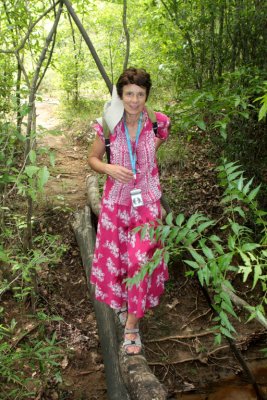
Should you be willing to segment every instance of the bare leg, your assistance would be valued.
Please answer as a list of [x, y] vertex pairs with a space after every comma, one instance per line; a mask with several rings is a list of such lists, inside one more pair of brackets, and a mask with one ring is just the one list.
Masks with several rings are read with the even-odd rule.
[[[133, 329], [138, 328], [139, 320], [134, 314], [128, 313], [128, 317], [127, 319], [126, 326], [124, 326], [128, 329]], [[138, 346], [129, 346], [131, 345], [127, 346], [127, 351], [128, 353], [132, 353], [139, 354], [140, 352], [140, 347]], [[125, 339], [131, 340], [135, 340], [138, 334], [134, 333], [130, 333], [132, 334], [125, 334]]]

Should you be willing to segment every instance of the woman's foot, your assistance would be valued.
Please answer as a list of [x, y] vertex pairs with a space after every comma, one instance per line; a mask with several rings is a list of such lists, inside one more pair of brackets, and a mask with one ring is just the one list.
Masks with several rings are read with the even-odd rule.
[[125, 327], [123, 347], [127, 355], [137, 355], [141, 354], [142, 349], [142, 345], [140, 336], [139, 332], [139, 328], [134, 328], [130, 329]]

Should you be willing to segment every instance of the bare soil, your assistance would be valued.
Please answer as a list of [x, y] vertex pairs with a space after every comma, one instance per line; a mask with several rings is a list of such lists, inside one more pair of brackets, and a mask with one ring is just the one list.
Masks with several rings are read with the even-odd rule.
[[[61, 234], [68, 248], [60, 263], [41, 277], [42, 306], [46, 306], [47, 312], [54, 313], [63, 317], [63, 322], [55, 322], [53, 326], [57, 333], [58, 339], [63, 339], [62, 346], [65, 355], [62, 364], [62, 383], [48, 385], [42, 394], [41, 399], [98, 400], [107, 400], [104, 370], [92, 302], [88, 295], [87, 286], [79, 252], [71, 226], [73, 213], [85, 205], [85, 177], [90, 172], [86, 162], [87, 148], [84, 142], [78, 142], [72, 132], [66, 132], [61, 128], [57, 113], [57, 102], [51, 100], [38, 104], [38, 123], [48, 130], [47, 134], [40, 140], [39, 145], [48, 145], [56, 154], [56, 164], [39, 208], [40, 222], [38, 229]], [[173, 260], [170, 264], [170, 279], [160, 305], [148, 313], [142, 322], [141, 326], [146, 357], [155, 374], [168, 389], [170, 399], [245, 400], [257, 399], [254, 392], [227, 343], [224, 339], [219, 347], [214, 345], [214, 336], [211, 330], [214, 316], [198, 283], [195, 279], [185, 277], [185, 265], [179, 261]], [[219, 193], [216, 183], [213, 165], [209, 157], [209, 142], [201, 143], [192, 141], [188, 144], [186, 165], [181, 169], [176, 165], [162, 172], [162, 183], [174, 211], [189, 214], [195, 211], [206, 211], [211, 215], [220, 214]], [[261, 351], [266, 345], [266, 332], [257, 322], [253, 321], [245, 325], [235, 321], [238, 347], [249, 364], [262, 390], [267, 396], [267, 361]], [[251, 294], [243, 284], [236, 279], [234, 283], [243, 297], [249, 301]], [[59, 136], [49, 134], [49, 130], [62, 129]], [[241, 316], [244, 311], [236, 310]], [[89, 126], [86, 134], [90, 135]]]

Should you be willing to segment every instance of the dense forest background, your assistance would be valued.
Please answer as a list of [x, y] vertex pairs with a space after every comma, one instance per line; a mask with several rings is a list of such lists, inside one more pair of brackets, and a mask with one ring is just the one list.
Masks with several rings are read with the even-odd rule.
[[[39, 310], [41, 271], [44, 265], [52, 266], [58, 263], [67, 248], [60, 236], [36, 230], [45, 187], [55, 166], [55, 154], [49, 147], [37, 145], [46, 132], [36, 122], [36, 103], [44, 98], [50, 97], [60, 102], [60, 112], [64, 123], [84, 139], [93, 120], [102, 113], [104, 103], [109, 99], [110, 85], [115, 82], [125, 66], [143, 67], [151, 74], [153, 86], [149, 102], [152, 107], [169, 115], [172, 121], [172, 129], [168, 145], [159, 150], [160, 169], [165, 173], [181, 168], [187, 162], [186, 145], [197, 141], [198, 146], [210, 146], [209, 158], [218, 176], [224, 219], [221, 223], [222, 210], [215, 216], [208, 210], [202, 210], [206, 215], [177, 207], [175, 199], [178, 193], [169, 180], [170, 203], [173, 213], [157, 233], [167, 245], [170, 257], [181, 255], [181, 248], [191, 255], [186, 262], [189, 268], [188, 277], [197, 276], [203, 286], [211, 288], [219, 331], [217, 342], [225, 335], [232, 339], [236, 331], [228, 318], [236, 316], [230, 295], [224, 295], [226, 287], [235, 293], [227, 273], [239, 275], [251, 284], [251, 290], [257, 289], [253, 303], [247, 307], [250, 319], [259, 318], [266, 325], [265, 311], [266, 301], [266, 252], [267, 136], [266, 118], [267, 104], [267, 2], [263, 0], [144, 0], [106, 1], [74, 0], [71, 5], [68, 1], [2, 0], [0, 7], [0, 277], [0, 296], [15, 299], [16, 304], [28, 304], [41, 333], [35, 341], [20, 347], [17, 352], [16, 320], [9, 317], [5, 307], [0, 306], [0, 380], [5, 386], [5, 393], [1, 398], [31, 398], [48, 379], [50, 371], [59, 368], [62, 355], [55, 335], [45, 334], [47, 324], [58, 319]], [[25, 383], [26, 377], [38, 370], [35, 389]], [[25, 370], [17, 370], [29, 357], [35, 361]], [[221, 233], [206, 235], [205, 230], [215, 225]], [[85, 34], [81, 34], [80, 24], [84, 28]], [[17, 397], [23, 392], [25, 397]]]

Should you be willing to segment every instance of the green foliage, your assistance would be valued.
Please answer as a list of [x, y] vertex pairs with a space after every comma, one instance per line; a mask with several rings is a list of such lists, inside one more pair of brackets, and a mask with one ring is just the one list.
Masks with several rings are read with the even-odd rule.
[[[0, 287], [0, 296], [9, 288], [11, 288], [17, 300], [22, 300], [30, 294], [33, 289], [33, 275], [39, 272], [44, 268], [51, 267], [59, 262], [62, 256], [67, 249], [66, 245], [62, 244], [59, 236], [55, 235], [45, 234], [35, 237], [33, 242], [34, 247], [29, 253], [25, 254], [22, 247], [14, 241], [13, 246], [9, 246], [6, 251], [3, 246], [0, 246], [0, 261], [5, 263], [4, 277], [9, 278], [3, 280]], [[1, 237], [3, 243], [7, 243], [11, 238], [13, 232], [13, 237], [20, 238], [20, 233], [24, 228], [26, 224], [25, 219], [18, 215], [9, 214], [10, 211], [5, 209], [5, 218], [9, 217], [9, 223], [12, 227], [12, 230], [5, 231], [0, 237]]]
[[259, 115], [258, 117], [259, 121], [266, 117], [267, 109], [267, 82], [264, 82], [265, 88], [265, 94], [262, 96], [256, 99], [255, 101], [259, 101], [259, 99], [261, 104], [262, 104], [260, 109], [259, 111]]
[[[248, 119], [252, 119], [255, 113], [255, 105], [252, 104], [251, 98], [253, 98], [262, 91], [264, 86], [263, 77], [260, 72], [254, 69], [243, 69], [224, 76], [224, 82], [211, 86], [209, 85], [200, 91], [186, 91], [179, 95], [177, 103], [174, 102], [168, 106], [166, 111], [171, 115], [174, 128], [181, 132], [185, 132], [189, 139], [193, 136], [199, 135], [200, 132], [207, 132], [212, 134], [211, 137], [218, 132], [224, 141], [219, 142], [225, 146], [226, 141], [232, 133], [234, 123], [239, 125], [240, 127], [248, 125]], [[244, 86], [244, 80], [246, 80], [246, 86]]]
[[175, 165], [182, 169], [186, 163], [187, 155], [187, 151], [184, 145], [183, 138], [177, 138], [177, 133], [169, 137], [167, 142], [160, 147], [157, 152], [157, 160], [159, 167], [161, 171], [166, 170], [170, 170], [170, 167]]
[[[163, 247], [157, 250], [154, 255], [138, 274], [128, 280], [128, 284], [135, 284], [147, 274], [151, 274], [163, 258], [168, 261], [170, 255], [179, 255], [190, 268], [187, 273], [188, 276], [196, 275], [201, 285], [209, 288], [213, 293], [213, 307], [217, 313], [215, 330], [229, 337], [234, 336], [235, 330], [230, 317], [238, 318], [227, 290], [234, 292], [235, 290], [231, 283], [231, 278], [229, 274], [241, 274], [244, 282], [251, 282], [251, 290], [255, 289], [256, 285], [260, 285], [262, 292], [262, 297], [258, 299], [259, 303], [255, 306], [247, 308], [250, 315], [249, 320], [256, 316], [263, 317], [264, 313], [264, 306], [267, 302], [267, 276], [266, 272], [267, 258], [266, 246], [267, 240], [267, 222], [266, 218], [267, 212], [258, 209], [256, 199], [260, 187], [253, 188], [253, 180], [246, 180], [239, 165], [223, 160], [222, 164], [217, 168], [220, 184], [224, 190], [221, 201], [224, 206], [224, 224], [218, 227], [220, 221], [212, 220], [201, 213], [196, 213], [187, 218], [183, 214], [179, 214], [175, 219], [171, 213], [167, 217], [165, 223], [160, 220], [135, 229], [136, 233], [140, 230], [141, 238], [149, 235], [150, 239], [161, 240]], [[254, 219], [256, 228], [252, 229], [249, 225]], [[218, 335], [216, 341], [221, 340]], [[218, 232], [214, 233], [215, 226]]]
[[[52, 375], [55, 376], [56, 380], [60, 381], [59, 368], [62, 357], [62, 353], [56, 339], [56, 333], [53, 334], [51, 338], [46, 338], [44, 341], [29, 337], [18, 345], [15, 345], [9, 340], [15, 330], [16, 322], [12, 319], [10, 326], [0, 325], [0, 356], [1, 360], [0, 367], [1, 399], [27, 399], [37, 395], [39, 391]], [[45, 322], [39, 323], [39, 329], [43, 330]]]

